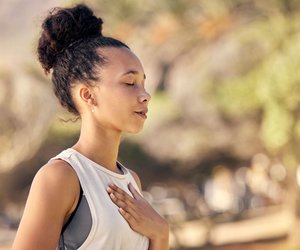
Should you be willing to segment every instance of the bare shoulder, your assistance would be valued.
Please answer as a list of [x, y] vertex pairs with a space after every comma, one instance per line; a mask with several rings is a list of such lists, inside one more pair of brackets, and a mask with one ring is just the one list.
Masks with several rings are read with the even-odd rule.
[[66, 162], [62, 160], [54, 160], [49, 162], [40, 168], [36, 175], [34, 179], [34, 181], [39, 181], [39, 180], [52, 182], [53, 180], [58, 185], [75, 184], [75, 186], [77, 181], [78, 183], [78, 179], [76, 173], [72, 167]]
[[73, 211], [79, 196], [80, 191], [79, 182], [76, 173], [69, 164], [61, 160], [54, 160], [42, 166], [34, 177], [26, 203], [24, 211], [16, 236], [13, 246], [14, 250], [18, 249], [27, 250], [44, 249], [46, 250], [55, 249], [58, 241], [62, 226], [67, 217]]
[[67, 206], [71, 205], [70, 210], [72, 210], [73, 203], [76, 201], [76, 197], [79, 196], [80, 188], [79, 182], [76, 173], [72, 167], [66, 162], [62, 160], [53, 160], [41, 167], [35, 176], [32, 184], [31, 191], [35, 191], [35, 189], [42, 189], [44, 193], [49, 195], [51, 197], [55, 197], [60, 198], [67, 201]]
[[127, 170], [129, 170], [131, 174], [134, 178], [140, 190], [141, 191], [142, 191], [142, 187], [140, 179], [136, 172], [130, 169]]
[[78, 178], [74, 169], [66, 162], [62, 160], [54, 160], [49, 162], [42, 167], [40, 169], [37, 173], [33, 181], [33, 188], [34, 184], [38, 184], [50, 192], [54, 192], [59, 191], [57, 195], [65, 195], [65, 197], [72, 197], [74, 200], [79, 194], [80, 190], [80, 186]]

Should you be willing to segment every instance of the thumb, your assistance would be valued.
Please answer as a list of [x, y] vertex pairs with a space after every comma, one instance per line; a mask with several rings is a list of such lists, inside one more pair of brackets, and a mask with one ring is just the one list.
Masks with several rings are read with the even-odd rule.
[[139, 199], [141, 196], [138, 192], [134, 187], [131, 182], [128, 184], [128, 187], [130, 191], [135, 199]]

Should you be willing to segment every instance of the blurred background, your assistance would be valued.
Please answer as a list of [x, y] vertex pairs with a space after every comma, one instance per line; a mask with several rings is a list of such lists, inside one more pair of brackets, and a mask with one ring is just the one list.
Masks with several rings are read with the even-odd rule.
[[[143, 132], [137, 135], [124, 135], [120, 149], [120, 161], [137, 172], [141, 178], [145, 198], [171, 223], [170, 245], [173, 250], [193, 249], [212, 250], [242, 249], [259, 250], [300, 250], [300, 238], [298, 234], [300, 209], [300, 13], [300, 2], [296, 0], [152, 0], [90, 0], [86, 1], [104, 21], [104, 35], [116, 37], [126, 42], [142, 61], [147, 77], [146, 85], [152, 96], [149, 115]], [[75, 143], [79, 135], [80, 123], [69, 121], [74, 118], [61, 109], [52, 92], [50, 77], [46, 77], [38, 63], [35, 51], [42, 21], [50, 8], [80, 3], [80, 1], [46, 0], [0, 0], [0, 220], [0, 250], [10, 249], [24, 206], [33, 177], [39, 168], [53, 156]]]

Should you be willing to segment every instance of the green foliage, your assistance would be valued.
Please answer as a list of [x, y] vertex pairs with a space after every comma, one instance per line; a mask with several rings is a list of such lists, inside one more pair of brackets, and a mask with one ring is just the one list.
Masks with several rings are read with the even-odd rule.
[[259, 109], [260, 105], [259, 101], [255, 93], [255, 86], [251, 80], [254, 79], [246, 79], [242, 81], [238, 78], [233, 80], [229, 83], [225, 83], [224, 85], [217, 89], [217, 96], [216, 94], [218, 104], [220, 109], [224, 112], [229, 115], [242, 115], [253, 111]]
[[[196, 60], [206, 48], [211, 50], [211, 55], [221, 47], [217, 40], [224, 42], [224, 51], [229, 47], [236, 52], [235, 63], [231, 63], [232, 69], [224, 60], [224, 67], [220, 70], [221, 74], [212, 72], [207, 73], [210, 78], [199, 81], [203, 87], [203, 82], [210, 82], [211, 92], [207, 92], [213, 97], [219, 112], [231, 119], [249, 119], [253, 116], [260, 125], [260, 130], [257, 134], [260, 138], [262, 143], [269, 152], [277, 155], [284, 154], [291, 156], [296, 154], [292, 149], [296, 147], [300, 138], [300, 83], [299, 67], [300, 63], [300, 28], [299, 1], [293, 0], [260, 1], [224, 0], [198, 1], [194, 0], [186, 1], [182, 0], [150, 1], [126, 0], [111, 1], [105, 0], [89, 0], [88, 2], [105, 21], [111, 34], [121, 38], [126, 41], [135, 41], [154, 53], [150, 54], [155, 58], [157, 54], [168, 55], [162, 59], [157, 56], [156, 60], [164, 62], [176, 58], [172, 63], [176, 64], [190, 51], [195, 51], [194, 55], [190, 55], [191, 60]], [[175, 121], [180, 115], [181, 104], [173, 101], [166, 93], [157, 93], [152, 97], [149, 119], [147, 126], [155, 127], [162, 121]], [[184, 103], [190, 97], [181, 97]], [[200, 73], [195, 69], [194, 75]], [[232, 59], [223, 57], [227, 60]]]
[[294, 119], [285, 107], [281, 106], [276, 103], [270, 103], [264, 107], [265, 109], [263, 120], [261, 127], [261, 136], [262, 140], [267, 148], [272, 152], [282, 148], [289, 142], [291, 136], [292, 130], [292, 126], [294, 122]]
[[176, 120], [179, 116], [180, 118], [180, 110], [176, 102], [174, 102], [167, 92], [161, 91], [156, 93], [152, 96], [151, 101], [149, 104], [149, 116], [148, 120], [146, 124], [146, 128], [149, 127], [153, 128], [154, 127], [158, 126], [167, 121]]
[[[254, 64], [253, 67], [249, 68], [247, 73], [235, 75], [235, 77], [227, 80], [217, 88], [217, 96], [220, 109], [228, 115], [239, 116], [243, 116], [253, 112], [257, 113], [262, 111], [262, 119], [260, 135], [263, 143], [270, 152], [277, 153], [281, 152], [286, 146], [291, 147], [295, 136], [299, 139], [300, 76], [299, 74], [300, 62], [300, 32], [296, 29], [295, 24], [299, 21], [299, 17], [295, 17], [290, 19], [275, 16], [273, 19], [265, 20], [254, 23], [249, 27], [244, 29], [240, 35], [241, 41], [246, 42], [250, 39], [257, 42], [261, 41], [260, 59], [258, 64]], [[245, 57], [251, 57], [251, 54], [246, 54]]]

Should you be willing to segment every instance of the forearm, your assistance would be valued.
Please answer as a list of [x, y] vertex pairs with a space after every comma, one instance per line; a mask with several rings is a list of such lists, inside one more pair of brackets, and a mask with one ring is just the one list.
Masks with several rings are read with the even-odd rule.
[[150, 241], [149, 250], [168, 250], [169, 248], [169, 226], [167, 222], [164, 226], [164, 233], [159, 236], [160, 237], [156, 237], [152, 239], [150, 239]]

